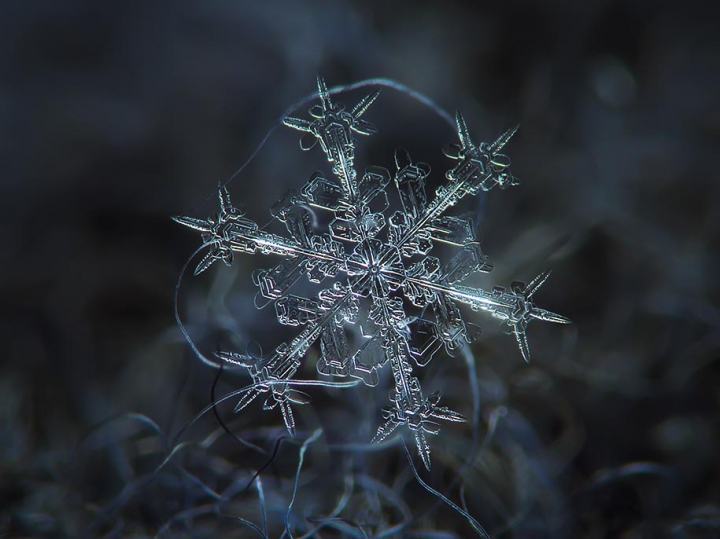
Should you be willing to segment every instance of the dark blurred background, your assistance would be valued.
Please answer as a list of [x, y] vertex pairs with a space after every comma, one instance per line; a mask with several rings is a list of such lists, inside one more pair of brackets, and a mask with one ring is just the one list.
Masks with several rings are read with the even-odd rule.
[[[484, 247], [497, 269], [485, 283], [506, 285], [552, 266], [555, 271], [537, 301], [576, 322], [569, 328], [530, 326], [533, 363], [525, 366], [511, 341], [484, 317], [485, 338], [474, 348], [482, 402], [481, 440], [494, 410], [500, 407], [532, 434], [532, 442], [509, 427], [492, 449], [498, 469], [485, 468], [466, 504], [496, 537], [718, 537], [720, 533], [720, 211], [720, 186], [716, 162], [720, 131], [720, 45], [717, 16], [698, 2], [615, 1], [407, 2], [316, 1], [88, 2], [69, 0], [0, 3], [0, 328], [0, 537], [153, 536], [172, 516], [200, 502], [183, 500], [184, 484], [143, 483], [118, 502], [117, 493], [159, 463], [138, 447], [149, 426], [123, 417], [87, 434], [104, 419], [130, 411], [145, 414], [171, 436], [209, 401], [215, 372], [196, 361], [174, 323], [173, 296], [177, 276], [200, 238], [169, 220], [173, 214], [204, 216], [216, 211], [215, 188], [241, 166], [287, 106], [313, 92], [317, 73], [332, 86], [388, 76], [428, 96], [447, 111], [462, 110], [477, 141], [490, 139], [519, 122], [522, 127], [507, 149], [522, 186], [490, 195], [477, 207]], [[248, 272], [264, 260], [240, 260], [233, 271], [214, 267], [210, 274], [184, 282], [178, 307], [211, 353], [219, 324], [248, 339], [270, 328], [252, 307]], [[268, 219], [271, 202], [324, 164], [317, 154], [300, 154], [294, 132], [278, 130], [252, 163], [227, 187], [258, 223]], [[386, 88], [367, 116], [393, 144], [409, 147], [417, 158], [446, 167], [439, 149], [455, 135], [446, 124], [402, 94]], [[208, 520], [164, 528], [164, 536], [253, 536], [248, 528], [229, 521], [221, 533]], [[445, 520], [416, 520], [399, 536], [434, 529], [465, 538], [472, 532], [460, 515], [450, 512]], [[407, 463], [397, 446], [380, 454], [394, 464], [375, 470], [378, 480], [392, 486], [396, 472], [407, 480]], [[451, 471], [460, 465], [439, 455], [432, 479], [458, 502]], [[392, 168], [392, 149], [371, 140], [372, 163]], [[224, 469], [206, 454], [187, 464], [217, 475]], [[259, 403], [252, 411], [263, 425], [280, 426], [278, 411], [261, 413]], [[244, 378], [219, 383], [218, 394], [242, 386]], [[433, 500], [408, 485], [403, 499]], [[325, 538], [359, 532], [350, 525], [345, 532], [327, 530]], [[498, 493], [495, 505], [480, 502]], [[208, 415], [207, 431], [218, 426]]]

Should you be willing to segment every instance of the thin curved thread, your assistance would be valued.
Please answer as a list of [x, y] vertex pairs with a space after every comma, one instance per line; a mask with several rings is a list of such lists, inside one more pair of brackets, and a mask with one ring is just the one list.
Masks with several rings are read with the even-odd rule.
[[469, 381], [472, 399], [472, 417], [473, 439], [473, 447], [477, 441], [477, 432], [479, 427], [480, 407], [480, 394], [475, 363], [475, 358], [469, 346], [463, 346], [463, 355], [468, 371]]
[[256, 445], [244, 440], [232, 432], [220, 416], [215, 403], [215, 390], [223, 371], [224, 365], [221, 364], [211, 387], [210, 397], [213, 404], [213, 412], [218, 422], [226, 433], [239, 442], [242, 446], [260, 453], [261, 454], [266, 454], [266, 451]]
[[420, 485], [430, 493], [440, 499], [457, 512], [462, 515], [479, 535], [485, 539], [491, 539], [488, 533], [475, 518], [448, 498], [441, 493], [434, 489], [422, 480], [413, 462], [411, 454], [404, 439], [403, 440], [403, 446], [405, 450], [409, 464], [413, 474]]
[[[515, 495], [512, 507], [512, 513], [505, 523], [494, 530], [496, 537], [510, 533], [527, 519], [539, 492], [538, 484], [544, 483], [545, 474], [541, 464], [532, 464], [538, 459], [529, 455], [526, 447], [520, 441], [516, 443], [506, 443], [503, 448], [511, 461], [511, 465], [515, 472], [516, 477], [515, 484]], [[520, 435], [515, 431], [516, 436]]]
[[651, 461], [635, 461], [616, 467], [608, 468], [604, 468], [594, 473], [589, 482], [582, 490], [592, 490], [617, 480], [628, 479], [634, 476], [640, 476], [644, 475], [651, 476], [657, 476], [667, 480], [674, 478], [674, 474], [671, 468]]
[[[186, 519], [192, 517], [196, 517], [213, 512], [215, 505], [206, 504], [201, 506], [182, 510], [176, 513], [168, 519], [153, 537], [156, 539], [160, 537], [168, 531], [169, 531], [175, 522], [182, 519]], [[252, 528], [253, 525], [250, 523]]]
[[235, 521], [254, 530], [256, 532], [264, 539], [268, 539], [269, 537], [267, 533], [262, 530], [255, 524], [241, 517], [234, 516], [221, 513], [216, 506], [216, 513], [219, 517]]
[[255, 524], [243, 518], [221, 513], [218, 505], [216, 503], [212, 504], [207, 504], [197, 507], [184, 510], [177, 513], [168, 519], [153, 537], [158, 538], [168, 531], [175, 522], [192, 517], [198, 517], [213, 512], [219, 517], [232, 520], [252, 529], [265, 539], [269, 537]]
[[[475, 468], [476, 464], [482, 459], [496, 433], [498, 423], [501, 418], [506, 416], [507, 412], [505, 408], [501, 406], [492, 411], [488, 424], [488, 431], [484, 439], [482, 444], [472, 459], [472, 467]], [[464, 510], [468, 511], [465, 495], [467, 482], [468, 480], [467, 475], [463, 474], [463, 479], [460, 488], [460, 492], [461, 502]]]
[[455, 133], [457, 129], [456, 122], [452, 115], [443, 109], [430, 98], [424, 94], [413, 89], [401, 83], [389, 78], [374, 78], [344, 87], [334, 87], [344, 89], [343, 91], [357, 88], [368, 85], [376, 85], [388, 87], [405, 94], [414, 99], [434, 112], [448, 124]]
[[182, 475], [197, 486], [206, 494], [211, 498], [219, 502], [227, 500], [227, 499], [224, 495], [217, 492], [209, 486], [204, 483], [201, 479], [192, 473], [187, 470], [181, 465], [175, 463], [179, 470]]
[[339, 514], [343, 511], [350, 499], [354, 488], [354, 482], [351, 474], [346, 474], [344, 482], [344, 490], [342, 495], [335, 507], [329, 515], [325, 517], [316, 519], [308, 518], [307, 521], [315, 525], [312, 529], [307, 532], [297, 539], [309, 539], [330, 522], [336, 520]]
[[266, 504], [263, 486], [262, 485], [261, 477], [258, 475], [255, 482], [256, 488], [258, 495], [259, 501], [261, 506], [262, 524], [265, 537], [269, 536], [268, 535], [268, 525]]
[[244, 489], [245, 492], [249, 490], [253, 483], [257, 480], [259, 481], [261, 476], [262, 472], [270, 466], [274, 461], [280, 448], [280, 444], [285, 440], [291, 440], [289, 436], [283, 435], [276, 440], [274, 449], [270, 459], [263, 464], [252, 476]]
[[373, 535], [373, 539], [380, 539], [394, 535], [404, 530], [412, 522], [412, 512], [408, 506], [398, 493], [384, 484], [364, 474], [357, 478], [358, 484], [364, 488], [380, 494], [400, 512], [403, 518], [399, 523], [392, 526], [379, 534]]
[[[360, 539], [370, 539], [367, 533], [360, 524], [349, 519], [340, 517], [334, 517], [332, 518], [327, 518], [319, 520], [308, 518], [308, 522], [321, 524], [323, 526], [332, 528], [336, 530]], [[319, 528], [313, 530], [314, 534]], [[376, 539], [375, 535], [372, 539]]]
[[202, 354], [190, 336], [180, 317], [178, 304], [179, 292], [186, 271], [192, 261], [202, 250], [211, 245], [214, 242], [208, 242], [200, 245], [190, 256], [186, 261], [182, 268], [175, 287], [173, 301], [174, 313], [176, 321], [180, 329], [186, 340], [197, 357], [205, 364], [216, 369], [220, 368], [222, 364], [209, 359]]
[[290, 538], [290, 539], [294, 539], [290, 528], [290, 517], [297, 493], [300, 475], [304, 459], [305, 453], [309, 445], [319, 438], [323, 431], [322, 429], [316, 429], [312, 435], [302, 443], [299, 453], [299, 460], [296, 472], [293, 489], [292, 496], [285, 515], [285, 531]]
[[158, 424], [148, 417], [142, 414], [134, 412], [129, 412], [125, 413], [116, 414], [106, 418], [88, 429], [79, 439], [75, 445], [71, 454], [74, 455], [79, 451], [79, 446], [95, 432], [101, 429], [107, 425], [116, 421], [124, 419], [129, 419], [138, 421], [147, 425], [153, 430], [166, 446], [167, 441], [164, 433]]
[[[445, 491], [451, 491], [460, 481], [463, 486], [467, 478], [466, 472], [476, 460], [476, 454], [484, 452], [484, 448], [478, 449], [478, 437], [480, 413], [480, 394], [475, 365], [475, 358], [469, 346], [463, 347], [463, 357], [465, 361], [468, 372], [469, 382], [472, 399], [472, 441], [466, 457], [464, 461], [455, 474], [453, 479], [447, 487]], [[435, 504], [428, 510], [429, 514], [435, 511], [442, 505], [442, 500], [437, 500]], [[488, 441], [490, 434], [488, 434], [483, 442], [484, 447]], [[463, 509], [467, 510], [467, 506], [463, 505]]]

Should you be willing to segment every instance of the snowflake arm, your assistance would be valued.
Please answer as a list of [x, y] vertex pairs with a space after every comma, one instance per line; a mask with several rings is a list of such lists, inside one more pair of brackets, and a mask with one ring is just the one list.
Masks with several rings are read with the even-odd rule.
[[407, 277], [410, 284], [418, 288], [425, 290], [427, 295], [443, 296], [470, 306], [472, 310], [489, 312], [493, 317], [505, 321], [512, 331], [518, 343], [522, 355], [526, 362], [530, 361], [529, 348], [525, 334], [526, 327], [531, 320], [535, 319], [554, 323], [567, 324], [572, 323], [568, 318], [537, 307], [531, 300], [532, 296], [549, 277], [550, 272], [543, 272], [527, 285], [520, 282], [512, 283], [510, 292], [502, 287], [497, 286], [489, 293], [480, 288], [475, 288], [459, 285], [448, 285], [441, 282], [415, 277]]
[[321, 104], [310, 109], [314, 122], [292, 117], [284, 118], [283, 123], [287, 126], [301, 131], [307, 134], [301, 139], [301, 148], [308, 151], [318, 142], [333, 166], [332, 171], [340, 180], [344, 201], [354, 208], [359, 209], [357, 173], [354, 168], [355, 147], [353, 133], [368, 135], [378, 132], [374, 126], [360, 118], [379, 95], [378, 90], [362, 99], [349, 113], [343, 107], [332, 103], [325, 81], [319, 76], [317, 82]]
[[[426, 207], [422, 204], [416, 204], [412, 211], [414, 219], [405, 220], [396, 213], [393, 217], [397, 218], [399, 230], [395, 234], [396, 245], [401, 248], [407, 243], [417, 243], [420, 238], [430, 236], [433, 226], [441, 215], [467, 195], [477, 195], [480, 190], [487, 191], [497, 185], [504, 189], [510, 186], [519, 185], [516, 179], [509, 171], [510, 162], [506, 155], [497, 153], [510, 139], [516, 131], [517, 127], [506, 132], [491, 144], [483, 143], [478, 147], [472, 142], [468, 129], [462, 114], [457, 112], [456, 120], [460, 145], [453, 144], [445, 154], [459, 163], [445, 174], [450, 184], [439, 186], [431, 203]], [[398, 180], [396, 185], [411, 181], [415, 190], [424, 192], [425, 174], [419, 174], [412, 180]], [[400, 164], [396, 153], [399, 175], [406, 173], [407, 168], [400, 169]], [[402, 200], [408, 200], [406, 195]]]
[[[317, 318], [314, 322], [308, 323], [306, 328], [288, 344], [284, 343], [277, 347], [271, 356], [267, 359], [251, 355], [223, 351], [215, 353], [217, 357], [229, 363], [247, 368], [255, 387], [241, 398], [235, 408], [236, 413], [243, 409], [262, 393], [270, 393], [263, 406], [264, 410], [270, 410], [279, 405], [288, 431], [294, 435], [295, 425], [290, 403], [305, 404], [309, 401], [300, 397], [301, 393], [289, 389], [289, 385], [284, 382], [294, 377], [307, 351], [318, 338], [338, 327], [339, 323], [356, 315], [357, 311], [352, 293], [337, 284], [332, 290], [321, 291], [319, 302], [315, 302]], [[328, 363], [327, 355], [327, 346], [323, 338], [323, 355], [318, 364], [319, 371], [321, 362]]]

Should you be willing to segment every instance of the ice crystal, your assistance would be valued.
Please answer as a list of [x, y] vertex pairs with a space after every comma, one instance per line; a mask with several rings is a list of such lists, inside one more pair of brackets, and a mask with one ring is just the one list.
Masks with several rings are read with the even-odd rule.
[[[371, 387], [378, 383], [378, 370], [388, 363], [395, 381], [389, 404], [383, 408], [384, 423], [379, 426], [373, 441], [382, 441], [402, 425], [412, 432], [424, 465], [430, 469], [430, 450], [425, 434], [438, 434], [441, 421], [466, 421], [461, 414], [439, 405], [439, 392], [424, 397], [418, 378], [413, 375], [413, 363], [424, 367], [442, 346], [452, 356], [478, 336], [480, 328], [465, 321], [457, 304], [463, 304], [504, 321], [514, 335], [525, 360], [530, 358], [525, 328], [532, 319], [568, 324], [568, 319], [535, 306], [533, 296], [549, 276], [544, 272], [528, 284], [513, 282], [509, 290], [496, 286], [490, 291], [461, 284], [471, 273], [492, 271], [492, 265], [479, 246], [470, 218], [444, 215], [463, 198], [496, 188], [504, 189], [519, 184], [509, 170], [510, 160], [501, 151], [515, 132], [513, 128], [491, 143], [474, 144], [462, 115], [456, 114], [459, 142], [449, 145], [444, 154], [457, 162], [445, 174], [446, 181], [430, 197], [426, 191], [429, 165], [413, 162], [405, 150], [395, 151], [395, 175], [380, 166], [369, 166], [359, 178], [355, 166], [356, 135], [372, 135], [377, 129], [362, 117], [380, 93], [372, 92], [349, 111], [333, 101], [322, 78], [318, 78], [319, 103], [310, 109], [311, 120], [287, 116], [282, 123], [303, 133], [300, 144], [307, 151], [318, 143], [331, 165], [331, 178], [316, 172], [299, 191], [290, 190], [272, 207], [272, 215], [286, 224], [287, 237], [267, 232], [232, 204], [226, 187], [219, 187], [220, 212], [211, 218], [175, 217], [176, 221], [199, 231], [210, 250], [194, 270], [197, 275], [219, 260], [230, 266], [235, 252], [275, 255], [283, 260], [274, 268], [256, 272], [252, 278], [266, 304], [273, 303], [280, 324], [305, 327], [289, 342], [281, 344], [267, 357], [229, 351], [217, 352], [219, 359], [246, 368], [256, 385], [239, 400], [235, 410], [242, 410], [261, 394], [267, 394], [264, 409], [280, 408], [287, 429], [294, 434], [295, 424], [291, 404], [307, 403], [305, 396], [284, 383], [293, 378], [309, 348], [319, 340], [320, 354], [316, 368], [320, 375], [358, 378]], [[314, 297], [303, 297], [289, 292], [302, 275], [314, 283], [335, 279]], [[321, 233], [314, 229], [312, 210], [330, 211], [329, 231]], [[437, 242], [452, 246], [456, 253], [446, 262], [428, 254]], [[345, 330], [351, 324], [360, 324], [361, 343], [352, 349]], [[401, 208], [386, 217], [391, 182], [399, 197]], [[405, 314], [411, 304], [423, 313], [419, 317]]]

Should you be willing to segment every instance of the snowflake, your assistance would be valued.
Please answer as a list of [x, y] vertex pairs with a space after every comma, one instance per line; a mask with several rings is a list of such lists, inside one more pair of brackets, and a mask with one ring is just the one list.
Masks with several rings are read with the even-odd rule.
[[[519, 184], [509, 170], [509, 158], [500, 152], [517, 128], [509, 130], [492, 143], [474, 144], [462, 115], [456, 114], [459, 143], [452, 144], [444, 153], [456, 162], [429, 201], [425, 186], [431, 170], [427, 164], [413, 163], [405, 150], [396, 151], [394, 178], [385, 167], [369, 166], [359, 179], [355, 166], [356, 135], [372, 135], [377, 129], [362, 118], [380, 91], [369, 94], [350, 111], [332, 101], [323, 79], [318, 78], [319, 103], [308, 111], [313, 120], [285, 117], [284, 125], [302, 132], [301, 147], [307, 151], [318, 143], [332, 166], [332, 178], [315, 173], [299, 191], [290, 190], [272, 207], [272, 214], [286, 225], [288, 237], [267, 232], [245, 216], [245, 211], [233, 206], [225, 186], [219, 188], [220, 212], [211, 218], [175, 217], [175, 221], [200, 231], [204, 242], [212, 247], [195, 269], [196, 276], [219, 259], [230, 266], [235, 252], [277, 255], [283, 259], [276, 267], [253, 274], [260, 295], [274, 305], [280, 324], [305, 327], [294, 339], [278, 346], [267, 358], [248, 353], [220, 352], [216, 355], [224, 361], [247, 368], [255, 384], [239, 401], [234, 411], [242, 410], [262, 393], [268, 394], [264, 409], [280, 408], [287, 429], [294, 435], [295, 424], [291, 405], [308, 401], [285, 382], [293, 378], [309, 348], [319, 340], [321, 353], [316, 366], [321, 375], [358, 378], [371, 387], [378, 383], [378, 369], [389, 363], [395, 382], [389, 405], [383, 408], [384, 423], [379, 427], [373, 441], [382, 441], [402, 425], [410, 428], [425, 466], [430, 469], [430, 449], [425, 434], [438, 434], [441, 421], [466, 421], [461, 414], [439, 405], [440, 393], [424, 396], [412, 365], [425, 366], [442, 346], [452, 356], [477, 337], [480, 328], [464, 321], [458, 304], [468, 305], [473, 311], [484, 311], [504, 321], [514, 335], [525, 360], [530, 358], [525, 329], [532, 319], [568, 324], [568, 319], [537, 307], [531, 299], [550, 274], [544, 272], [528, 284], [514, 282], [508, 290], [498, 286], [489, 291], [460, 284], [472, 273], [492, 271], [492, 264], [479, 247], [470, 218], [443, 215], [463, 198], [498, 187], [502, 189]], [[334, 277], [334, 283], [311, 298], [288, 293], [302, 275], [315, 284]], [[429, 254], [437, 241], [457, 249], [446, 264]], [[316, 210], [331, 212], [328, 232], [315, 232], [312, 212]], [[402, 208], [386, 218], [390, 182], [397, 191]], [[361, 344], [352, 351], [346, 333], [347, 325], [360, 323]], [[419, 316], [407, 316], [406, 311], [411, 305], [423, 313]]]

